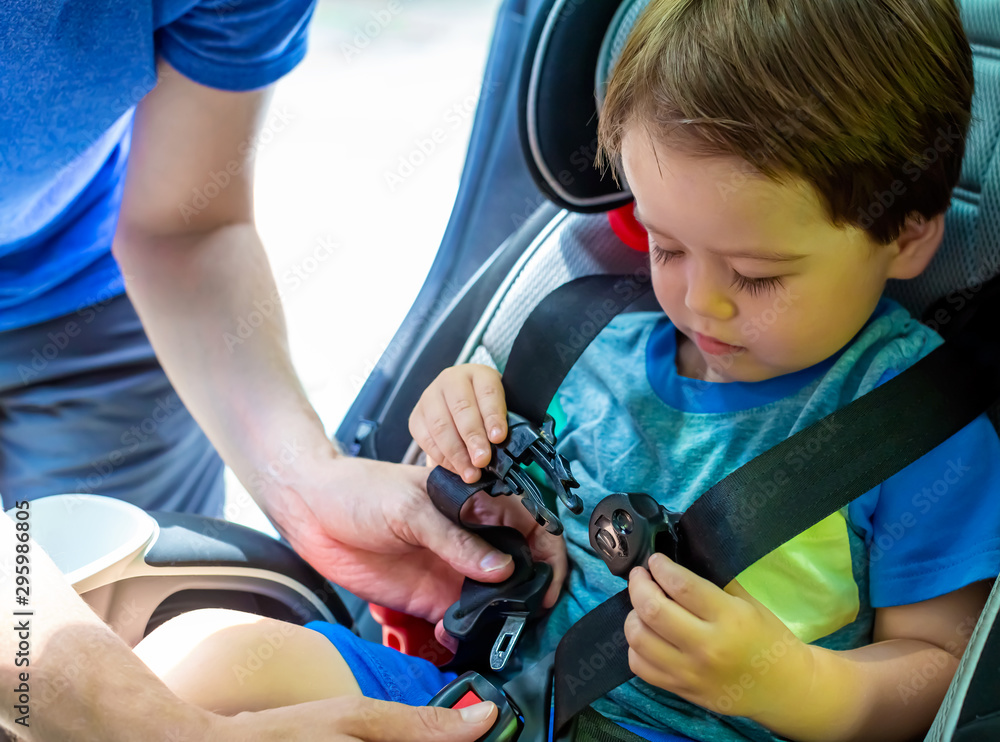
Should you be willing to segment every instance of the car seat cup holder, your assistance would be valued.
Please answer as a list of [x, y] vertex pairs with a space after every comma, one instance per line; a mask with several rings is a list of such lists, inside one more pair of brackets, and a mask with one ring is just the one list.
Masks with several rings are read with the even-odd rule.
[[676, 526], [681, 516], [678, 512], [668, 510], [646, 493], [616, 493], [603, 498], [595, 508], [590, 520], [589, 533], [591, 545], [606, 563], [613, 574], [626, 579], [634, 566], [646, 566], [650, 556], [657, 552], [664, 553], [674, 561], [678, 561], [678, 538]]

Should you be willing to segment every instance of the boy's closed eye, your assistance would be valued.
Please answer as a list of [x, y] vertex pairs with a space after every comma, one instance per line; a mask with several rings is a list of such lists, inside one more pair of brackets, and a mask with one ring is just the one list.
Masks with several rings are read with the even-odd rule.
[[[734, 277], [731, 286], [735, 286], [738, 290], [745, 291], [752, 296], [784, 287], [781, 276], [769, 277], [747, 277], [734, 270]], [[682, 252], [666, 250], [650, 241], [650, 256], [656, 263], [664, 264], [682, 256]]]

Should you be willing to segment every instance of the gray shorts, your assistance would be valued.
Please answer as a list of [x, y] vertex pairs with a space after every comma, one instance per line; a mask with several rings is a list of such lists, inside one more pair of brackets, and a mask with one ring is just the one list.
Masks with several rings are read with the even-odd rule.
[[179, 399], [159, 364], [130, 301], [124, 294], [47, 322], [0, 333], [0, 493], [6, 510], [15, 501], [62, 493], [90, 493], [118, 497], [146, 509], [192, 512], [221, 517], [224, 505], [223, 462]]

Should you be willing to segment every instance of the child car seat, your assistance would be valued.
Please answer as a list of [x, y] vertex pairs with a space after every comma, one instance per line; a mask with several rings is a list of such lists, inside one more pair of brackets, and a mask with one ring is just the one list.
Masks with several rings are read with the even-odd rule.
[[[518, 327], [546, 292], [572, 278], [603, 270], [628, 273], [636, 267], [602, 218], [579, 213], [616, 204], [614, 184], [562, 182], [557, 174], [572, 172], [573, 157], [586, 150], [595, 133], [592, 88], [574, 100], [573, 68], [561, 63], [569, 46], [575, 59], [590, 60], [590, 51], [580, 45], [595, 35], [586, 33], [588, 5], [549, 2], [537, 22], [522, 81], [522, 136], [537, 186], [564, 210], [533, 232], [524, 229], [497, 252], [518, 251], [518, 262], [498, 288], [489, 274], [478, 277], [452, 305], [459, 314], [467, 294], [488, 294], [494, 299], [458, 355], [447, 356], [449, 349], [431, 341], [418, 351], [386, 406], [368, 411], [368, 422], [357, 432], [341, 427], [341, 443], [352, 444], [384, 458], [415, 463], [417, 450], [412, 446], [400, 457], [400, 438], [405, 436], [406, 417], [425, 386], [441, 368], [456, 362], [479, 362], [503, 369]], [[960, 180], [946, 218], [946, 236], [932, 264], [917, 280], [891, 281], [885, 292], [920, 318], [936, 299], [945, 298], [957, 312], [1000, 268], [1000, 216], [997, 211], [1000, 188], [998, 137], [1000, 130], [1000, 86], [997, 47], [1000, 42], [1000, 10], [995, 3], [968, 1], [960, 4], [964, 23], [973, 48], [976, 85], [973, 118]], [[974, 719], [999, 710], [996, 701], [980, 703], [978, 712], [952, 698], [968, 690], [970, 673], [985, 650], [988, 657], [979, 667], [980, 677], [1000, 665], [1000, 631], [995, 631], [992, 646], [987, 638], [1000, 601], [1000, 593], [995, 589], [945, 706], [935, 726], [935, 736], [953, 729], [960, 716], [966, 734], [975, 734]], [[622, 2], [608, 32], [601, 39], [598, 80], [606, 79], [608, 69], [644, 2]], [[949, 315], [936, 312], [924, 320], [947, 336]], [[999, 688], [995, 677], [980, 685], [982, 698], [997, 699]], [[435, 337], [449, 336], [449, 315], [438, 321]], [[607, 7], [593, 10], [599, 20], [607, 15]]]
[[[595, 4], [548, 1], [534, 24], [525, 61], [522, 94], [538, 96], [533, 106], [522, 101], [525, 130], [534, 127], [526, 146], [539, 189], [556, 199], [562, 211], [545, 204], [516, 231], [474, 275], [405, 364], [383, 400], [362, 413], [369, 422], [351, 427], [348, 420], [338, 433], [341, 442], [385, 459], [414, 461], [417, 453], [405, 433], [407, 415], [424, 387], [445, 366], [467, 361], [490, 363], [502, 370], [521, 321], [547, 291], [577, 276], [603, 272], [630, 273], [641, 279], [646, 258], [623, 247], [604, 214], [577, 213], [595, 207], [592, 199], [615, 193], [609, 183], [599, 180], [578, 191], [558, 181], [558, 190], [549, 179], [566, 170], [565, 163], [593, 140], [586, 132], [593, 119], [593, 98], [574, 108], [551, 93], [571, 89], [560, 75], [574, 73], [567, 65], [556, 63], [568, 43], [577, 42], [588, 23], [603, 27], [585, 36], [600, 43], [590, 58], [575, 45], [572, 56], [595, 59], [595, 67], [608, 68], [607, 54], [622, 42], [642, 0], [611, 4], [619, 11], [611, 20], [603, 7], [596, 22], [588, 13]], [[987, 0], [965, 0], [959, 4], [975, 56], [976, 94], [973, 106], [973, 121], [960, 180], [947, 216], [944, 243], [924, 275], [910, 282], [891, 282], [886, 292], [919, 317], [933, 300], [944, 296], [967, 297], [1000, 268], [1000, 52], [1000, 7]], [[1000, 590], [995, 588], [929, 739], [994, 739], [976, 735], [976, 726], [984, 727], [1000, 715], [996, 669], [1000, 664], [1000, 631], [992, 630], [1000, 602]], [[573, 118], [584, 138], [573, 141], [544, 135], [553, 118]], [[456, 339], [451, 329], [467, 320], [469, 303], [484, 302], [488, 305], [471, 333]], [[978, 707], [970, 688], [985, 688]], [[986, 684], [975, 683], [985, 673]]]

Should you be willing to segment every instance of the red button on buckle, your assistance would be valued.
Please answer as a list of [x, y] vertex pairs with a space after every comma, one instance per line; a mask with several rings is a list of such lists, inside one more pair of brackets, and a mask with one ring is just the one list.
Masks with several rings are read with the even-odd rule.
[[482, 702], [482, 699], [470, 690], [451, 708], [456, 709], [461, 709]]

